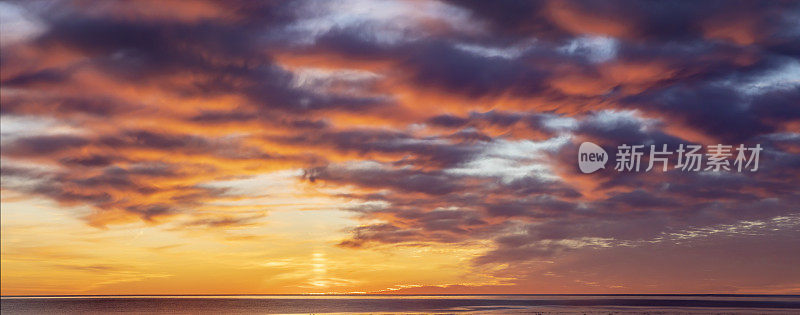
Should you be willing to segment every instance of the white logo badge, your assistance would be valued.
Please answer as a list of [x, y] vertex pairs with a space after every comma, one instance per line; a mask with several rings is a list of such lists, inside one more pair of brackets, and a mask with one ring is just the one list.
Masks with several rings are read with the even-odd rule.
[[593, 173], [599, 169], [604, 168], [609, 156], [604, 149], [594, 143], [588, 142], [584, 142], [579, 146], [578, 163], [580, 170], [584, 173]]

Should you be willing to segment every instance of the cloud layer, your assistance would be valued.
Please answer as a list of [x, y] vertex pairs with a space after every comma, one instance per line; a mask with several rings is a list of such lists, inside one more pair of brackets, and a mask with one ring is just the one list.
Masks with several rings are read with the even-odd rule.
[[[474, 268], [504, 267], [491, 272], [524, 289], [538, 276], [568, 274], [575, 279], [594, 277], [607, 290], [613, 278], [644, 291], [622, 270], [632, 269], [645, 278], [670, 282], [646, 265], [673, 261], [650, 257], [688, 257], [662, 272], [679, 285], [691, 278], [677, 275], [680, 265], [697, 273], [719, 261], [766, 257], [763, 262], [726, 265], [715, 277], [735, 277], [700, 290], [752, 290], [758, 286], [797, 291], [800, 257], [790, 241], [800, 238], [800, 3], [788, 1], [609, 1], [502, 1], [262, 2], [236, 1], [3, 2], [4, 23], [1, 62], [3, 190], [52, 199], [65, 206], [88, 206], [92, 211], [78, 214], [88, 225], [112, 229], [118, 224], [140, 221], [155, 225], [171, 222], [211, 228], [253, 224], [267, 212], [262, 206], [241, 206], [235, 201], [253, 196], [214, 183], [285, 170], [304, 170], [298, 180], [310, 187], [323, 188], [346, 205], [339, 208], [361, 220], [338, 245], [358, 251], [388, 247], [487, 244], [488, 249], [470, 260]], [[764, 148], [758, 172], [717, 174], [682, 172], [619, 173], [610, 168], [591, 175], [580, 174], [576, 166], [577, 146], [585, 140], [610, 148], [623, 144], [759, 144]], [[752, 278], [734, 276], [777, 269], [783, 276]], [[559, 261], [554, 267], [529, 267], [541, 261]]]

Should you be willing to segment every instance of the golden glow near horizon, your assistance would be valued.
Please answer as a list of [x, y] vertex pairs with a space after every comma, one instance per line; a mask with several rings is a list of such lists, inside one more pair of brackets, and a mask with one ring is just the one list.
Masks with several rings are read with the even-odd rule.
[[462, 284], [467, 278], [471, 285], [496, 284], [500, 280], [484, 275], [467, 275], [467, 258], [484, 250], [483, 245], [391, 248], [362, 251], [336, 247], [337, 243], [346, 237], [346, 228], [360, 224], [349, 214], [335, 209], [343, 205], [342, 200], [324, 197], [313, 191], [299, 192], [292, 188], [297, 184], [292, 172], [279, 172], [278, 176], [263, 175], [257, 185], [251, 181], [244, 189], [269, 189], [271, 197], [262, 196], [241, 202], [256, 204], [264, 208], [261, 215], [249, 225], [222, 229], [192, 228], [136, 222], [105, 229], [97, 228], [86, 229], [85, 222], [72, 216], [70, 212], [87, 213], [92, 210], [81, 207], [62, 207], [49, 200], [34, 199], [3, 191], [2, 232], [2, 289], [4, 295], [78, 294], [224, 294], [353, 293], [355, 288], [371, 293], [387, 292], [406, 287]]

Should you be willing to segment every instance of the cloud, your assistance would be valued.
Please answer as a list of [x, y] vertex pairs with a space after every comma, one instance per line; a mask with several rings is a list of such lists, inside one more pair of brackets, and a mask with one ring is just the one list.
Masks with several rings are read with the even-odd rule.
[[[702, 267], [710, 264], [694, 249], [666, 243], [669, 236], [796, 215], [800, 182], [798, 84], [798, 4], [787, 2], [656, 2], [528, 1], [312, 2], [169, 2], [34, 2], [4, 4], [0, 111], [3, 115], [2, 167], [3, 189], [57, 201], [74, 216], [93, 226], [109, 228], [136, 221], [182, 230], [254, 228], [270, 220], [262, 199], [270, 199], [271, 186], [255, 193], [220, 184], [280, 171], [305, 175], [294, 179], [309, 198], [321, 195], [343, 202], [335, 205], [362, 223], [348, 229], [339, 246], [356, 248], [484, 244], [486, 251], [469, 256], [475, 268], [507, 264], [511, 279], [540, 280], [530, 266], [549, 260], [577, 269], [573, 277], [584, 282], [594, 267], [587, 263], [595, 253], [604, 262], [614, 255], [630, 255], [657, 264], [645, 254], [663, 251], [677, 267], [681, 254]], [[586, 140], [610, 149], [622, 144], [662, 145], [695, 144], [763, 145], [759, 172], [714, 174], [681, 172], [619, 173], [608, 167], [592, 175], [581, 174], [576, 167], [577, 146]], [[792, 227], [775, 225], [777, 236], [748, 237], [742, 228], [691, 240], [710, 251], [732, 250], [739, 236], [751, 253], [776, 254], [798, 235]], [[777, 240], [776, 248], [760, 249], [754, 245], [762, 239]], [[569, 273], [568, 268], [550, 267], [554, 274]], [[741, 270], [756, 272], [755, 265], [742, 263]], [[631, 270], [652, 275], [642, 264]], [[502, 277], [504, 270], [484, 271]], [[718, 257], [737, 258], [737, 254], [723, 253]], [[758, 282], [742, 278], [741, 286]], [[780, 261], [767, 265], [788, 268]]]

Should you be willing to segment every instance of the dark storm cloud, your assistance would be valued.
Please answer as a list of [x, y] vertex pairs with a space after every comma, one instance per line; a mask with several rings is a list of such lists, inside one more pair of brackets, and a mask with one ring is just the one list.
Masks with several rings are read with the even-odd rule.
[[505, 112], [494, 110], [486, 112], [472, 112], [466, 117], [461, 117], [453, 115], [439, 115], [431, 118], [427, 121], [433, 125], [452, 128], [467, 126], [475, 126], [488, 125], [506, 127], [519, 123], [523, 123], [526, 127], [543, 131], [547, 128], [541, 124], [548, 116], [541, 113], [525, 113]]
[[438, 171], [431, 172], [410, 170], [387, 170], [376, 168], [335, 168], [326, 167], [310, 169], [306, 171], [306, 176], [309, 180], [314, 181], [320, 180], [330, 182], [334, 182], [342, 184], [354, 184], [359, 186], [380, 189], [388, 188], [405, 192], [416, 192], [434, 195], [441, 195], [467, 189], [464, 184], [460, 184], [456, 177], [448, 175]]
[[[67, 205], [87, 204], [104, 211], [115, 211], [129, 214], [150, 222], [186, 211], [190, 207], [198, 206], [209, 200], [223, 197], [228, 193], [226, 189], [207, 187], [193, 183], [192, 178], [214, 176], [218, 171], [215, 166], [203, 163], [197, 164], [137, 160], [124, 152], [130, 152], [167, 150], [173, 154], [180, 153], [190, 155], [229, 160], [272, 160], [271, 156], [257, 150], [238, 145], [235, 141], [216, 141], [197, 136], [164, 134], [138, 130], [127, 130], [118, 135], [94, 139], [75, 136], [37, 136], [20, 138], [3, 145], [3, 156], [30, 159], [54, 159], [67, 168], [38, 170], [13, 167], [3, 167], [4, 186], [36, 195], [45, 196]], [[108, 223], [101, 216], [88, 219], [91, 225], [104, 226]], [[168, 197], [154, 199], [156, 195], [165, 193]], [[5, 178], [17, 178], [6, 185]]]
[[576, 204], [560, 200], [547, 195], [543, 195], [533, 198], [520, 199], [511, 201], [500, 201], [496, 203], [488, 204], [486, 207], [487, 213], [492, 216], [503, 217], [523, 217], [531, 219], [542, 219], [563, 216], [565, 212], [576, 209]]
[[[401, 72], [410, 77], [411, 83], [420, 88], [434, 88], [443, 92], [472, 97], [496, 95], [506, 92], [521, 96], [529, 96], [548, 91], [547, 80], [555, 73], [548, 64], [575, 62], [586, 62], [581, 58], [559, 52], [555, 43], [546, 43], [523, 50], [519, 56], [506, 57], [485, 55], [461, 48], [458, 41], [445, 38], [432, 38], [392, 44], [380, 43], [362, 35], [364, 28], [336, 28], [318, 37], [313, 46], [300, 48], [290, 47], [289, 51], [301, 54], [308, 53], [336, 54], [360, 60], [388, 61], [396, 63]], [[485, 44], [494, 45], [492, 41], [486, 42], [482, 39], [477, 39], [473, 42], [480, 47]]]
[[[775, 127], [760, 115], [778, 116], [769, 108], [751, 110], [742, 105], [752, 101], [729, 87], [721, 86], [720, 82], [735, 76], [756, 78], [758, 71], [785, 66], [785, 57], [767, 52], [759, 53], [758, 49], [706, 38], [705, 33], [714, 18], [734, 18], [743, 14], [756, 20], [749, 30], [755, 32], [758, 40], [770, 38], [776, 34], [786, 37], [784, 29], [794, 27], [783, 17], [800, 12], [795, 4], [774, 2], [766, 4], [713, 2], [700, 4], [689, 2], [639, 2], [635, 3], [615, 2], [605, 5], [577, 2], [565, 2], [568, 10], [599, 16], [605, 20], [626, 22], [633, 41], [621, 40], [613, 62], [628, 63], [654, 63], [662, 65], [665, 76], [643, 86], [645, 90], [621, 98], [620, 102], [628, 108], [640, 108], [681, 120], [693, 127], [722, 139], [740, 141], [756, 135], [775, 131]], [[434, 87], [448, 93], [471, 97], [510, 93], [514, 95], [539, 95], [554, 100], [586, 102], [582, 97], [565, 95], [549, 86], [551, 80], [571, 73], [558, 69], [568, 65], [586, 75], [600, 75], [602, 65], [595, 65], [564, 53], [563, 45], [576, 35], [565, 33], [561, 40], [537, 42], [534, 47], [516, 57], [508, 58], [485, 56], [459, 48], [451, 40], [429, 39], [386, 46], [359, 35], [364, 29], [337, 29], [323, 36], [316, 48], [358, 58], [385, 60], [400, 60], [418, 86], [424, 88]], [[497, 23], [518, 24], [509, 12], [531, 14], [528, 20], [535, 21], [537, 15], [543, 14], [552, 19], [550, 8], [562, 2], [530, 4], [511, 2], [490, 5], [491, 9], [472, 3], [455, 3], [469, 8], [478, 7], [472, 12], [479, 17], [493, 16], [495, 11], [504, 13]], [[453, 128], [467, 123], [455, 117], [439, 116], [429, 122]], [[541, 26], [527, 28], [519, 28], [531, 36], [540, 36]], [[779, 101], [792, 98], [775, 92], [770, 98]], [[628, 85], [639, 86], [644, 82], [618, 82], [617, 88]], [[754, 59], [754, 65], [741, 64], [747, 58]], [[506, 8], [527, 7], [521, 12]], [[614, 91], [614, 82], [609, 82], [609, 91]], [[349, 40], [325, 40], [330, 37]], [[478, 45], [492, 42], [478, 40]], [[329, 47], [327, 43], [336, 43], [336, 47]], [[758, 97], [752, 103], [759, 104]], [[654, 73], [655, 78], [663, 74]], [[612, 92], [611, 99], [617, 98]]]
[[108, 96], [82, 97], [46, 97], [36, 98], [32, 100], [10, 96], [6, 102], [5, 100], [0, 111], [4, 114], [27, 115], [49, 115], [58, 116], [64, 118], [73, 117], [77, 115], [89, 115], [99, 117], [109, 117], [124, 114], [128, 114], [142, 109], [142, 106]]
[[188, 134], [181, 134], [162, 132], [156, 132], [144, 130], [123, 130], [120, 134], [102, 137], [96, 141], [98, 145], [114, 149], [167, 150], [186, 154], [209, 155], [221, 158], [236, 160], [259, 159], [269, 160], [280, 158], [263, 151], [259, 148], [243, 145], [236, 138], [226, 139], [216, 139]]
[[45, 69], [29, 73], [24, 73], [2, 81], [0, 83], [7, 87], [22, 86], [29, 86], [39, 84], [55, 84], [63, 82], [68, 78], [68, 73], [59, 69]]
[[242, 112], [214, 111], [205, 111], [191, 118], [191, 120], [195, 122], [206, 123], [238, 123], [251, 121], [257, 119], [256, 115], [252, 113]]
[[64, 135], [51, 135], [49, 136], [34, 136], [15, 140], [4, 148], [5, 154], [21, 156], [38, 156], [57, 153], [66, 150], [75, 149], [80, 148], [90, 143], [90, 140], [80, 136]]
[[[377, 129], [333, 130], [310, 129], [310, 132], [303, 133], [290, 137], [281, 137], [272, 139], [284, 143], [298, 145], [311, 145], [319, 147], [333, 147], [336, 151], [345, 153], [353, 152], [363, 155], [375, 153], [391, 154], [397, 156], [398, 163], [409, 163], [417, 165], [424, 165], [428, 164], [439, 167], [452, 167], [469, 160], [474, 155], [480, 151], [480, 146], [469, 141], [458, 143], [451, 143], [447, 140], [436, 138], [419, 138], [404, 132]], [[463, 138], [459, 140], [471, 140]]]
[[779, 89], [769, 91], [754, 98], [750, 103], [752, 114], [763, 119], [767, 122], [772, 123], [778, 123], [790, 121], [795, 121], [800, 119], [800, 105], [797, 101], [800, 97], [800, 88], [791, 88], [787, 90]]
[[490, 177], [482, 178], [436, 172], [374, 166], [365, 166], [316, 168], [307, 170], [305, 177], [315, 183], [319, 181], [325, 184], [335, 183], [355, 186], [361, 189], [375, 190], [376, 192], [357, 195], [344, 195], [339, 197], [383, 202], [390, 205], [386, 208], [369, 205], [359, 206], [349, 209], [365, 219], [374, 219], [391, 222], [384, 224], [372, 224], [354, 229], [354, 238], [343, 242], [341, 246], [358, 247], [374, 244], [392, 244], [408, 242], [457, 242], [489, 237], [509, 226], [508, 219], [537, 220], [563, 217], [579, 206], [573, 201], [581, 194], [563, 183], [526, 176], [507, 182]]
[[420, 86], [436, 86], [447, 92], [467, 95], [472, 97], [498, 93], [504, 91], [521, 94], [532, 94], [543, 90], [543, 83], [547, 73], [518, 61], [501, 58], [488, 58], [475, 55], [444, 43], [434, 43], [418, 50], [410, 57], [405, 66], [415, 68], [414, 79]]
[[[453, 5], [461, 6], [469, 9], [480, 20], [487, 21], [499, 34], [512, 34], [518, 36], [535, 35], [550, 39], [566, 38], [580, 31], [623, 36], [628, 39], [644, 41], [659, 42], [694, 39], [704, 39], [708, 23], [715, 22], [745, 21], [752, 24], [753, 29], [744, 29], [755, 32], [759, 41], [768, 43], [772, 41], [786, 40], [783, 44], [789, 44], [786, 33], [791, 33], [790, 26], [795, 25], [785, 13], [797, 12], [800, 8], [797, 3], [790, 1], [770, 1], [764, 2], [742, 1], [706, 1], [702, 2], [690, 1], [606, 1], [601, 3], [594, 1], [539, 1], [535, 2], [511, 0], [501, 0], [488, 4], [482, 1], [451, 1]], [[614, 25], [625, 30], [620, 33], [612, 33], [607, 25], [590, 24], [595, 21], [604, 21], [609, 25]], [[563, 11], [570, 14], [554, 14], [554, 11]]]
[[659, 122], [643, 120], [631, 115], [620, 115], [613, 112], [595, 112], [587, 116], [578, 126], [575, 133], [588, 138], [601, 145], [613, 146], [623, 144], [644, 144], [648, 145], [653, 144], [666, 144], [673, 147], [680, 143], [680, 139], [669, 135], [660, 130]]
[[466, 1], [449, 1], [449, 3], [469, 9], [475, 15], [477, 20], [486, 21], [490, 24], [493, 30], [492, 34], [497, 34], [509, 36], [525, 36], [529, 34], [536, 34], [541, 37], [551, 39], [567, 37], [567, 33], [548, 19], [546, 13], [547, 1], [541, 1], [507, 0], [488, 3], [486, 1], [474, 0], [468, 0]]
[[756, 135], [770, 133], [775, 131], [775, 126], [759, 119], [751, 109], [741, 105], [745, 103], [744, 98], [731, 88], [717, 87], [710, 86], [699, 88], [680, 86], [676, 86], [649, 94], [632, 97], [629, 101], [644, 105], [653, 105], [658, 111], [672, 115], [674, 120], [683, 120], [688, 124], [709, 134], [717, 136], [722, 140], [729, 142], [736, 142], [745, 141]]
[[[76, 67], [94, 66], [119, 79], [139, 84], [151, 81], [169, 85], [176, 94], [187, 96], [204, 96], [237, 93], [247, 96], [253, 104], [266, 110], [276, 109], [293, 112], [331, 108], [366, 110], [371, 107], [390, 104], [391, 100], [377, 96], [356, 97], [352, 96], [318, 93], [297, 88], [292, 85], [293, 74], [275, 64], [266, 52], [268, 48], [263, 38], [264, 31], [253, 25], [222, 20], [205, 20], [194, 23], [184, 23], [180, 21], [142, 21], [90, 16], [73, 12], [62, 15], [55, 14], [44, 17], [49, 25], [48, 31], [35, 41], [43, 49], [57, 49], [63, 47], [75, 50], [89, 58], [87, 62]], [[2, 82], [10, 86], [66, 80], [64, 72], [54, 69], [47, 69], [29, 73], [23, 73]], [[189, 83], [162, 82], [176, 75], [194, 76]], [[13, 56], [3, 60], [13, 64]]]
[[[113, 166], [105, 167], [101, 173], [82, 177], [67, 173], [24, 173], [14, 172], [10, 174], [3, 170], [4, 176], [19, 176], [35, 183], [15, 188], [30, 193], [45, 196], [67, 205], [88, 204], [105, 211], [121, 211], [140, 218], [146, 221], [151, 221], [184, 212], [191, 207], [199, 205], [208, 200], [220, 197], [227, 193], [227, 189], [179, 185], [171, 187], [164, 185], [152, 185], [162, 179], [171, 180], [178, 180], [190, 174], [181, 173], [176, 165], [156, 164], [152, 165], [140, 165], [124, 168]], [[146, 197], [168, 191], [172, 196], [168, 202], [152, 201]], [[89, 224], [100, 227], [110, 224], [101, 217], [88, 217]]]
[[524, 113], [493, 110], [485, 112], [471, 112], [465, 116], [460, 116], [447, 114], [431, 117], [425, 122], [432, 126], [451, 130], [456, 129], [460, 130], [449, 137], [456, 139], [473, 140], [487, 142], [493, 140], [490, 130], [504, 130], [503, 136], [511, 138], [523, 138], [539, 140], [547, 139], [555, 136], [560, 132], [564, 131], [565, 127], [548, 125], [548, 120], [564, 117], [550, 113]]
[[566, 198], [574, 198], [582, 196], [580, 193], [572, 188], [557, 181], [547, 180], [532, 176], [525, 176], [510, 181], [507, 183], [501, 183], [502, 190], [511, 194], [519, 196], [528, 196], [542, 194], [546, 194]]
[[680, 205], [679, 203], [671, 199], [658, 197], [651, 194], [643, 190], [635, 190], [631, 192], [615, 194], [606, 200], [612, 204], [617, 203], [629, 207], [641, 209], [675, 207]]

